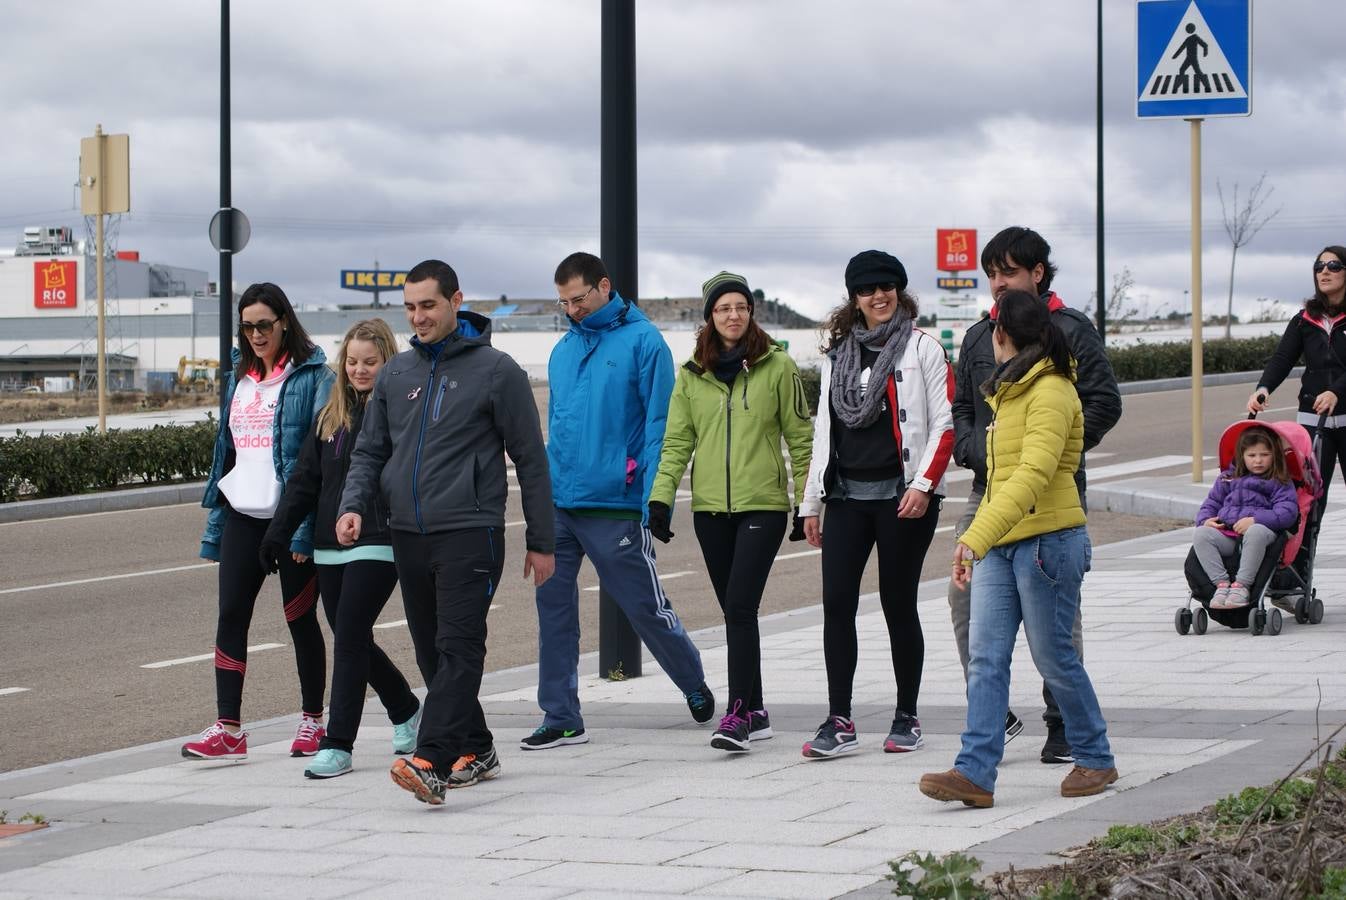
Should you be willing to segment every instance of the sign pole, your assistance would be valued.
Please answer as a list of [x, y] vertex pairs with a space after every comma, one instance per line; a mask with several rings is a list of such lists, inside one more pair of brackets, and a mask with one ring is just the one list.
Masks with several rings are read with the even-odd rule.
[[96, 160], [95, 191], [97, 209], [95, 214], [97, 333], [97, 382], [98, 434], [106, 433], [107, 398], [106, 393], [107, 368], [106, 353], [105, 274], [105, 237], [104, 226], [105, 194], [104, 190], [106, 138], [99, 123], [95, 131]]
[[1203, 457], [1203, 367], [1202, 260], [1201, 118], [1194, 118], [1190, 120], [1191, 188], [1191, 277], [1192, 323], [1191, 359], [1192, 377], [1192, 483], [1202, 483]]

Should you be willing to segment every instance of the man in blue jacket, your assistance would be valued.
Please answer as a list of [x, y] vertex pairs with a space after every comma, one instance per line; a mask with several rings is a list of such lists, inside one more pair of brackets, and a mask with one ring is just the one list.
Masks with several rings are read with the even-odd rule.
[[525, 751], [587, 742], [578, 697], [579, 618], [577, 576], [583, 557], [589, 556], [606, 590], [613, 596], [654, 658], [684, 694], [694, 719], [703, 724], [714, 714], [714, 698], [706, 684], [698, 650], [687, 634], [658, 581], [652, 537], [643, 515], [659, 462], [674, 374], [672, 355], [659, 332], [638, 308], [614, 291], [601, 260], [590, 253], [574, 253], [561, 262], [554, 275], [560, 306], [569, 317], [569, 332], [556, 344], [549, 361], [548, 453], [555, 510], [556, 574], [535, 591], [539, 623], [539, 704], [545, 714], [542, 725], [520, 743]]

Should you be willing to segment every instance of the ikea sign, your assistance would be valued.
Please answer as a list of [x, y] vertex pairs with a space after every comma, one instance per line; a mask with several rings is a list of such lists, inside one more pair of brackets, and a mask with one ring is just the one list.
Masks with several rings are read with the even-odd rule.
[[344, 289], [371, 292], [400, 289], [406, 281], [408, 270], [377, 270], [354, 269], [340, 271], [340, 287]]
[[939, 277], [937, 280], [937, 288], [947, 290], [973, 290], [977, 289], [978, 283], [978, 279], [973, 277]]

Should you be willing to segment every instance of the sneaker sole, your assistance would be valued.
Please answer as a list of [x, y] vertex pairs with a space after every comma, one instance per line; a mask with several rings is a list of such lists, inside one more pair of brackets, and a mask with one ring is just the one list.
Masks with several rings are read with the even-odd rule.
[[501, 767], [498, 765], [483, 772], [469, 781], [455, 782], [450, 781], [447, 785], [447, 789], [459, 789], [475, 785], [483, 781], [492, 780], [498, 777], [501, 772]]
[[304, 776], [309, 779], [313, 779], [317, 780], [338, 777], [342, 775], [347, 774], [353, 771], [353, 767], [347, 767], [341, 770], [329, 773], [316, 773], [310, 769], [304, 770]]
[[771, 727], [769, 727], [756, 731], [750, 732], [749, 739], [751, 741], [764, 740], [774, 738], [774, 732]]
[[858, 746], [858, 742], [849, 742], [847, 743], [839, 744], [835, 749], [829, 752], [815, 749], [810, 746], [806, 746], [801, 754], [807, 759], [830, 759], [855, 750]]
[[891, 741], [886, 741], [883, 748], [885, 753], [901, 753], [912, 752], [923, 747], [923, 739], [918, 739], [913, 745], [907, 746], [903, 746]]
[[917, 786], [923, 795], [936, 800], [946, 802], [961, 802], [966, 806], [976, 808], [992, 808], [994, 803], [993, 797], [971, 797], [922, 783]]
[[188, 759], [212, 761], [214, 760], [231, 761], [247, 760], [247, 753], [221, 754], [203, 754], [183, 748], [181, 752], [182, 757]]
[[727, 735], [717, 734], [712, 737], [710, 744], [714, 748], [730, 752], [749, 752], [751, 738], [741, 741]]
[[1022, 720], [1018, 720], [1015, 725], [1006, 730], [1005, 735], [1005, 742], [1006, 744], [1010, 742], [1022, 732], [1024, 726]]
[[389, 773], [394, 783], [401, 788], [414, 794], [417, 800], [432, 805], [440, 805], [444, 804], [444, 798], [436, 795], [413, 773], [406, 770], [412, 768], [409, 764], [393, 768]]
[[534, 750], [543, 750], [563, 746], [584, 744], [590, 742], [587, 734], [568, 737], [562, 737], [550, 742], [542, 744], [528, 744], [520, 741], [520, 749], [527, 751]]
[[320, 751], [316, 749], [310, 751], [303, 751], [291, 749], [290, 754], [290, 758], [304, 758], [314, 756]]
[[1070, 755], [1054, 755], [1043, 754], [1041, 757], [1041, 762], [1046, 765], [1057, 765], [1070, 764], [1075, 762], [1075, 758]]

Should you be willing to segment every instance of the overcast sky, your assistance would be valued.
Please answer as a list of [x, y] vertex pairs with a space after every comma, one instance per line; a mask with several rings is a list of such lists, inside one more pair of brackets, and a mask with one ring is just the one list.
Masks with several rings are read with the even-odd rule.
[[[935, 228], [974, 227], [983, 240], [1007, 224], [1029, 224], [1048, 237], [1061, 270], [1056, 287], [1070, 304], [1086, 307], [1095, 281], [1095, 5], [1081, 0], [836, 2], [642, 0], [636, 12], [641, 296], [689, 295], [721, 267], [816, 317], [841, 298], [845, 261], [861, 248], [883, 248], [904, 259], [924, 309], [936, 308]], [[426, 257], [444, 258], [458, 270], [467, 297], [546, 297], [556, 262], [573, 249], [599, 250], [599, 0], [336, 3], [233, 1], [233, 202], [253, 220], [252, 241], [233, 263], [236, 284], [271, 279], [305, 304], [359, 300], [336, 286], [342, 267], [405, 268]], [[120, 244], [149, 260], [218, 270], [205, 228], [218, 203], [218, 3], [129, 0], [76, 5], [54, 15], [44, 4], [7, 4], [0, 34], [0, 246], [16, 242], [25, 224], [81, 224], [74, 202], [79, 140], [95, 128], [131, 134], [133, 212], [122, 220]], [[1264, 296], [1295, 304], [1311, 289], [1310, 263], [1322, 245], [1346, 243], [1342, 158], [1346, 143], [1346, 82], [1339, 17], [1321, 0], [1255, 0], [1253, 116], [1204, 123], [1206, 310], [1224, 308], [1230, 259], [1215, 182], [1246, 187], [1265, 171], [1279, 215], [1238, 255], [1236, 310]], [[1135, 2], [1105, 0], [1106, 252], [1109, 278], [1126, 266], [1135, 277], [1134, 299], [1156, 309], [1182, 308], [1189, 279], [1188, 124], [1135, 119]]]

